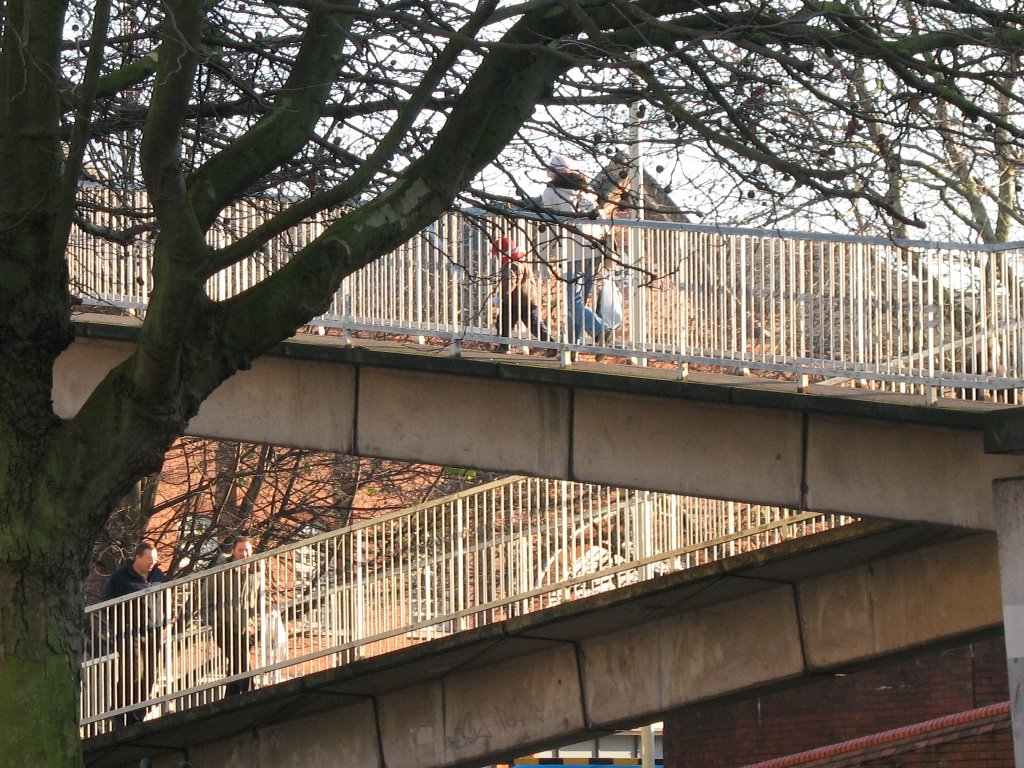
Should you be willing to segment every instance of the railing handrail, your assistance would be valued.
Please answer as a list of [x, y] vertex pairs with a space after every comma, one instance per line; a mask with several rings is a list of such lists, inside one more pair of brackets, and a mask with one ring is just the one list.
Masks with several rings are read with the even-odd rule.
[[725, 236], [740, 236], [805, 240], [815, 242], [835, 242], [890, 246], [897, 248], [903, 248], [974, 251], [995, 253], [1009, 250], [1024, 249], [1024, 239], [999, 243], [974, 243], [957, 241], [904, 238], [878, 235], [861, 235], [765, 227], [761, 228], [750, 226], [611, 217], [591, 219], [584, 215], [574, 216], [522, 209], [499, 212], [470, 207], [454, 210], [453, 212], [485, 218], [518, 218], [539, 220], [548, 223], [584, 223], [607, 226], [714, 234]]

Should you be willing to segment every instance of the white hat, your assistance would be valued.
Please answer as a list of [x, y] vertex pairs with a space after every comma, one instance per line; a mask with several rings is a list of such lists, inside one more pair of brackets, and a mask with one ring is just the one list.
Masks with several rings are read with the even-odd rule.
[[556, 153], [552, 155], [546, 165], [547, 169], [557, 172], [562, 173], [572, 170], [572, 161], [567, 157], [565, 155]]

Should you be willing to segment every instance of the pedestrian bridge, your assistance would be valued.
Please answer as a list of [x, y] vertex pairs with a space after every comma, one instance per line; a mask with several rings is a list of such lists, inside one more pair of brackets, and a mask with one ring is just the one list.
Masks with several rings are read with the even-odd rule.
[[[998, 568], [992, 534], [950, 533], [944, 526], [1003, 534], [1012, 496], [993, 495], [993, 481], [1024, 476], [1024, 434], [1013, 406], [1022, 392], [1020, 251], [688, 228], [581, 224], [563, 232], [549, 221], [449, 219], [342, 285], [337, 305], [308, 333], [283, 344], [220, 387], [188, 427], [193, 434], [520, 473], [581, 487], [617, 488], [599, 516], [636, 493], [742, 500], [744, 510], [783, 508], [792, 516], [861, 517], [906, 521], [899, 525], [860, 523], [774, 546], [784, 566], [753, 552], [673, 574], [636, 531], [614, 516], [580, 527], [565, 519], [535, 541], [562, 543], [521, 567], [511, 516], [492, 537], [502, 545], [473, 566], [430, 565], [441, 538], [407, 532], [368, 547], [357, 536], [327, 558], [336, 572], [320, 581], [292, 578], [324, 598], [307, 609], [299, 592], [271, 603], [287, 628], [309, 622], [301, 637], [327, 641], [325, 655], [260, 658], [256, 674], [269, 683], [308, 663], [307, 673], [233, 700], [216, 701], [224, 675], [208, 669], [218, 639], [200, 626], [168, 635], [183, 645], [164, 659], [192, 659], [163, 679], [191, 681], [187, 690], [166, 686], [146, 706], [168, 716], [113, 734], [103, 724], [119, 709], [105, 698], [119, 655], [96, 645], [84, 676], [83, 722], [91, 764], [116, 765], [205, 740], [210, 722], [222, 723], [224, 739], [203, 760], [282, 765], [286, 753], [315, 766], [324, 732], [338, 733], [336, 748], [354, 762], [420, 768], [483, 762], [646, 720], [682, 704], [999, 626]], [[600, 245], [623, 297], [623, 321], [612, 333], [577, 344], [497, 336], [492, 327], [494, 276], [486, 244], [500, 231], [523, 238], [539, 266], [555, 274], [571, 249]], [[77, 339], [56, 365], [54, 403], [61, 416], [73, 415], [101, 376], [133, 352], [137, 320], [81, 315]], [[75, 274], [89, 303], [144, 313], [146, 254], [100, 254]], [[371, 562], [387, 553], [411, 553], [419, 546], [429, 563], [417, 582], [406, 571], [375, 612], [400, 622], [375, 631], [365, 620]], [[430, 607], [425, 597], [467, 577], [516, 588], [480, 610], [489, 620], [478, 627], [473, 606]], [[166, 616], [195, 622], [188, 608], [213, 572], [161, 593]], [[212, 280], [214, 298], [244, 290], [260, 264]], [[487, 342], [554, 349], [557, 359], [496, 355], [480, 347]], [[546, 311], [553, 328], [567, 312], [568, 293], [550, 279]], [[640, 560], [586, 538], [623, 530]], [[1024, 596], [1007, 603], [1008, 637], [1024, 636]], [[269, 582], [284, 590], [307, 555], [295, 555]], [[312, 710], [320, 713], [289, 728], [300, 746], [270, 724]], [[848, 543], [866, 526], [878, 549]], [[602, 576], [579, 565], [593, 560], [612, 565]], [[271, 270], [288, 256], [285, 249], [261, 266]], [[681, 557], [677, 538], [666, 559]], [[345, 568], [358, 582], [340, 581]]]
[[[994, 452], [1024, 451], [1024, 422], [1009, 407], [1024, 393], [1024, 250], [1020, 244], [989, 247], [642, 222], [571, 220], [461, 212], [448, 214], [402, 247], [345, 279], [328, 311], [303, 333], [222, 385], [188, 427], [193, 434], [296, 446], [852, 514], [926, 521], [991, 529], [991, 480], [1024, 474], [1017, 458], [985, 454], [984, 438]], [[83, 235], [68, 252], [72, 286], [88, 307], [143, 314], [151, 283], [149, 241], [104, 244]], [[57, 363], [54, 399], [59, 415], [70, 417], [109, 368], [132, 353], [136, 320], [107, 316], [77, 322], [78, 339]], [[514, 239], [545, 278], [539, 309], [555, 334], [549, 342], [524, 338], [525, 328], [500, 338], [494, 326], [500, 264], [489, 247], [500, 236]], [[621, 322], [608, 333], [576, 343], [565, 335], [573, 292], [557, 279], [583, 261], [622, 294]], [[234, 296], [270, 274], [324, 229], [319, 218], [280, 236], [259, 256], [224, 270], [209, 281], [207, 292], [215, 300]], [[260, 208], [240, 204], [210, 234], [218, 243], [242, 236], [259, 223]], [[504, 357], [480, 349], [495, 344], [555, 351], [557, 359]]]
[[[241, 680], [270, 684], [503, 621], [795, 539], [852, 525], [854, 518], [537, 478], [511, 477], [448, 498], [379, 517], [144, 591], [89, 607], [88, 659], [83, 668], [83, 725], [85, 735], [104, 733], [115, 727], [118, 715], [146, 708], [150, 717], [200, 706], [223, 696], [223, 685]], [[243, 668], [225, 668], [224, 652], [238, 629], [259, 625], [263, 635], [250, 637], [258, 651]], [[141, 663], [134, 651], [142, 638], [159, 669]], [[257, 603], [247, 603], [242, 592], [257, 596]]]

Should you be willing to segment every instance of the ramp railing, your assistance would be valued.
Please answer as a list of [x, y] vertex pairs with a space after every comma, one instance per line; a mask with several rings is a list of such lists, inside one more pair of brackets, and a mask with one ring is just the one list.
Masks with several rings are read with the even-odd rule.
[[87, 655], [82, 668], [81, 720], [83, 737], [93, 736], [125, 723], [197, 706], [255, 686], [263, 686], [512, 617], [852, 522], [853, 518], [747, 504], [535, 478], [513, 477], [464, 493], [371, 520], [87, 608]]

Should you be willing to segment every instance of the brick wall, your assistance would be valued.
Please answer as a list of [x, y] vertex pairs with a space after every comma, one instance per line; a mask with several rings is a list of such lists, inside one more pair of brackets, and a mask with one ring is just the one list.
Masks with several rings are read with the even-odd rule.
[[[665, 768], [731, 768], [840, 742], [1009, 699], [1004, 641], [1001, 636], [950, 649], [903, 658], [841, 676], [807, 679], [781, 690], [763, 695], [697, 705], [680, 710], [665, 717]], [[898, 761], [869, 763], [878, 768], [924, 765], [975, 765], [987, 768], [1012, 768], [1012, 745], [1008, 746], [1011, 756], [1005, 763], [1007, 731], [995, 732], [941, 747], [953, 755], [965, 754], [970, 758], [958, 763], [946, 755], [943, 762], [912, 762], [905, 754]], [[990, 753], [1004, 762], [984, 762]]]
[[907, 753], [896, 756], [869, 761], [862, 763], [863, 768], [935, 768], [939, 766], [946, 768], [1014, 768], [1012, 732], [1008, 726], [999, 730], [973, 736], [964, 740], [946, 744], [926, 747], [912, 753]]

